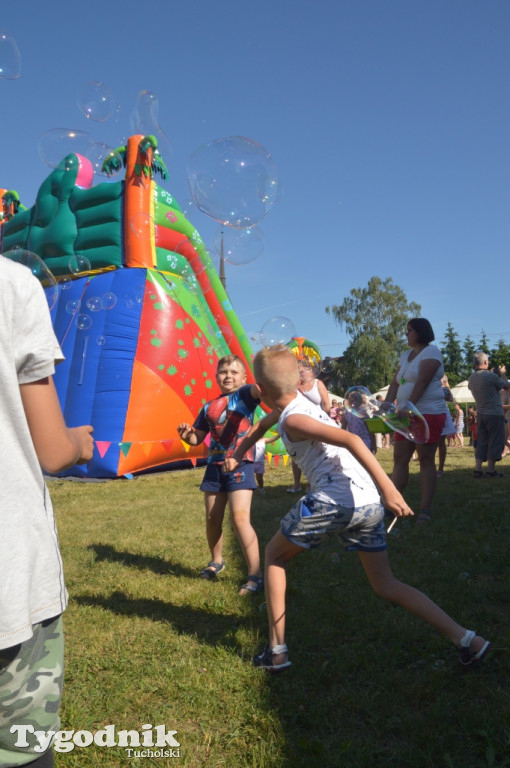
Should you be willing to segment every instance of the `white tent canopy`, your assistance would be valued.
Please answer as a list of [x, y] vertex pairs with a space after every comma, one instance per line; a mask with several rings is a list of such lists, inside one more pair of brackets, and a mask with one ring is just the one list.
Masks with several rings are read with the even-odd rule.
[[461, 382], [456, 386], [451, 388], [451, 390], [454, 400], [459, 403], [463, 403], [474, 402], [474, 398], [473, 394], [469, 388], [467, 380]]

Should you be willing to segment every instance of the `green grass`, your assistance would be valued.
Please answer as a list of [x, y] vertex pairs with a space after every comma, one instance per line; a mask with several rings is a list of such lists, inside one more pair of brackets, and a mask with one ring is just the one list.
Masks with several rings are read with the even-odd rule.
[[[168, 765], [263, 768], [329, 767], [356, 768], [450, 768], [510, 766], [509, 626], [510, 604], [509, 512], [510, 469], [503, 480], [474, 480], [472, 448], [449, 450], [445, 475], [439, 480], [432, 525], [416, 526], [413, 520], [399, 521], [389, 537], [389, 553], [395, 575], [425, 591], [461, 623], [493, 639], [494, 650], [479, 668], [462, 669], [452, 646], [415, 618], [373, 595], [354, 553], [345, 553], [334, 538], [319, 550], [296, 558], [288, 567], [288, 644], [293, 665], [286, 673], [271, 676], [251, 667], [250, 659], [266, 641], [267, 626], [263, 595], [239, 598], [237, 591], [245, 573], [240, 552], [229, 526], [225, 526], [227, 568], [214, 584], [196, 577], [208, 559], [199, 484], [203, 470], [164, 473], [101, 483], [50, 481], [50, 489], [56, 510], [70, 602], [65, 614], [66, 670], [61, 727], [96, 731], [113, 722], [117, 729], [141, 730], [143, 724], [166, 725], [181, 743], [181, 758], [127, 758], [123, 749], [84, 748], [56, 756], [58, 766], [95, 767]], [[266, 496], [255, 495], [251, 514], [263, 549], [294, 499], [284, 491], [291, 481], [290, 466], [266, 471]], [[414, 507], [419, 496], [415, 462], [406, 498]], [[378, 451], [382, 465], [391, 472], [390, 451]]]

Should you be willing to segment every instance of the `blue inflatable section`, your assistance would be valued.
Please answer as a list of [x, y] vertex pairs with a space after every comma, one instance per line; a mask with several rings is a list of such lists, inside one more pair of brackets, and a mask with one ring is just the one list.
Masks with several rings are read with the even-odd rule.
[[116, 477], [131, 386], [133, 367], [138, 341], [145, 286], [146, 269], [123, 269], [84, 277], [61, 284], [58, 301], [52, 312], [55, 332], [66, 360], [56, 367], [55, 383], [66, 422], [70, 427], [86, 423], [100, 426], [101, 434], [94, 432], [94, 440], [112, 443], [103, 458], [95, 451], [93, 460], [86, 465], [74, 468], [66, 474]]

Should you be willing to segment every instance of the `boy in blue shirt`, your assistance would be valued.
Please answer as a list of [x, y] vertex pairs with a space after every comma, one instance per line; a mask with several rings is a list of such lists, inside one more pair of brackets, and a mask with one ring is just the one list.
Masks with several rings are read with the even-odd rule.
[[254, 594], [263, 590], [263, 580], [257, 536], [250, 522], [250, 510], [253, 491], [256, 487], [254, 476], [254, 452], [251, 448], [242, 459], [235, 471], [228, 473], [223, 472], [224, 461], [229, 458], [252, 426], [254, 411], [261, 401], [257, 385], [246, 385], [246, 370], [241, 358], [229, 354], [218, 361], [216, 378], [221, 394], [203, 407], [193, 425], [181, 423], [177, 430], [182, 440], [191, 445], [199, 445], [210, 434], [207, 468], [200, 489], [205, 493], [206, 525], [206, 535], [211, 554], [211, 561], [200, 573], [201, 578], [212, 580], [225, 568], [222, 552], [223, 537], [222, 527], [226, 505], [229, 504], [232, 524], [248, 567], [248, 575], [245, 583], [241, 586], [239, 594]]

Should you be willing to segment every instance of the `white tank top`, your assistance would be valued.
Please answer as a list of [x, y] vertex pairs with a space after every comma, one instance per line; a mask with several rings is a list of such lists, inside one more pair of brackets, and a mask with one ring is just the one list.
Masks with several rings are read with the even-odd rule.
[[329, 424], [338, 430], [338, 425], [319, 407], [298, 392], [296, 397], [286, 406], [279, 419], [278, 426], [282, 439], [289, 454], [306, 475], [313, 493], [322, 499], [351, 508], [380, 502], [379, 493], [371, 477], [361, 465], [347, 449], [312, 440], [292, 442], [285, 432], [285, 423], [290, 414], [304, 414], [318, 421]]
[[321, 405], [321, 397], [318, 386], [318, 380], [314, 378], [314, 382], [312, 387], [310, 390], [301, 392], [309, 401], [317, 405]]

